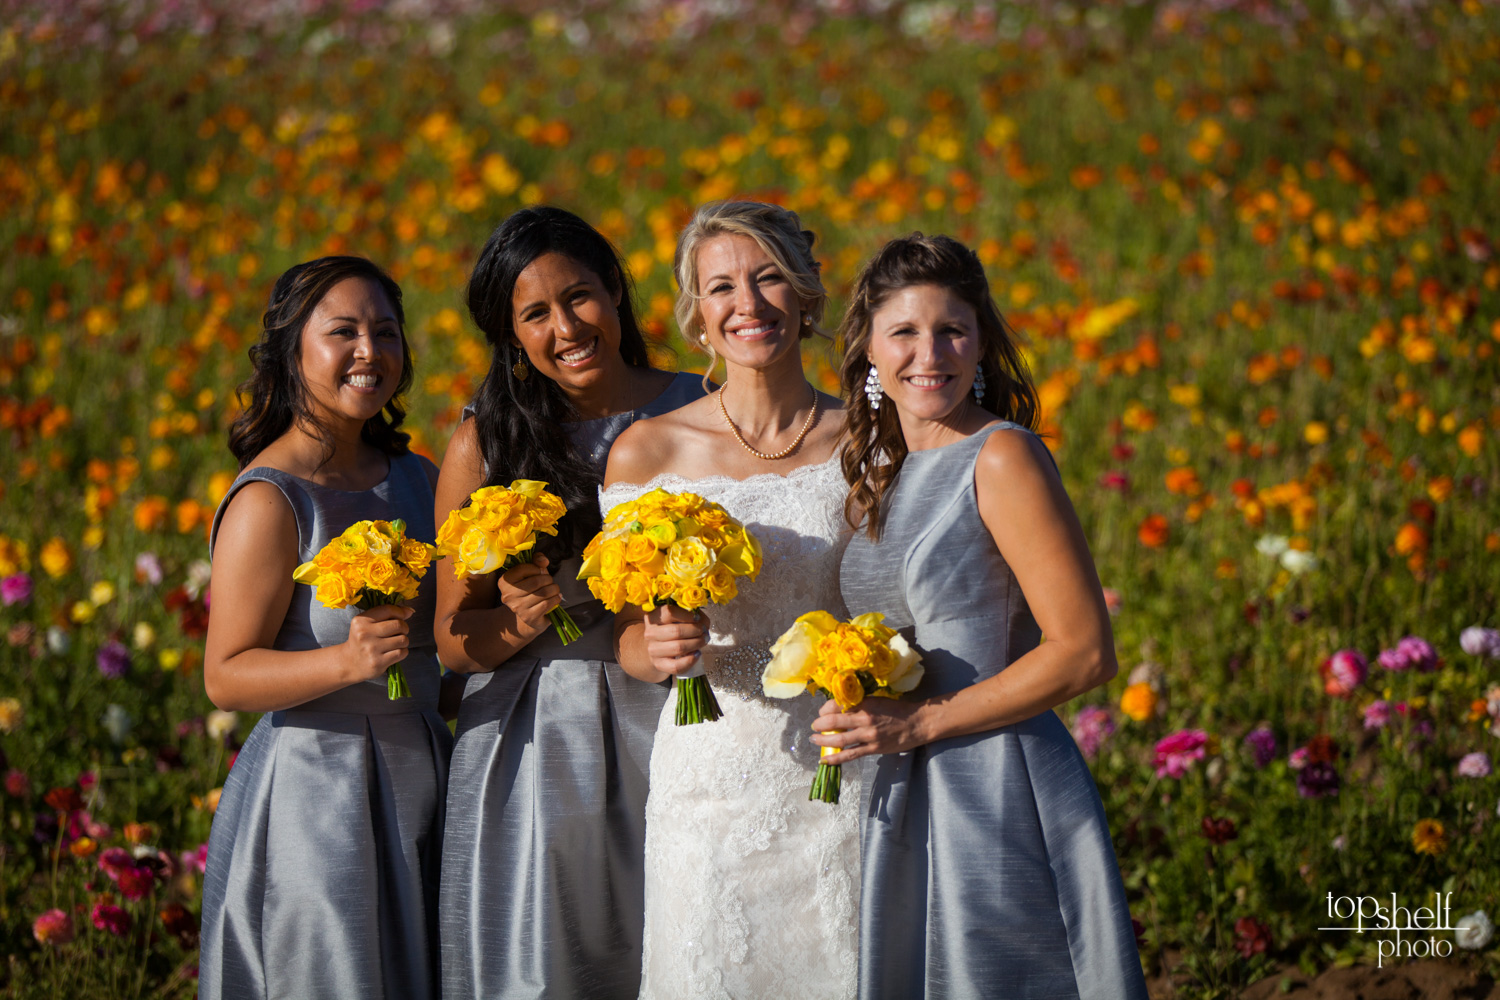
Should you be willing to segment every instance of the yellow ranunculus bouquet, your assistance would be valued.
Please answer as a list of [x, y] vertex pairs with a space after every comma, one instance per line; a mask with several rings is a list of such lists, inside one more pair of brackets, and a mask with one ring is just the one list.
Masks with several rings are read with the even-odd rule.
[[[763, 562], [760, 546], [751, 533], [719, 505], [692, 493], [672, 493], [658, 489], [609, 510], [602, 531], [588, 544], [577, 579], [586, 580], [592, 593], [611, 611], [617, 612], [627, 603], [651, 612], [657, 605], [670, 603], [691, 612], [709, 603], [725, 604], [738, 594], [737, 578], [755, 579]], [[699, 664], [697, 676], [677, 677], [676, 725], [719, 720], [722, 712]]]
[[[363, 611], [383, 605], [397, 605], [416, 598], [420, 579], [425, 574], [434, 555], [433, 546], [406, 537], [404, 520], [365, 520], [357, 522], [327, 544], [313, 560], [299, 565], [292, 576], [296, 582], [316, 587], [316, 598], [327, 608], [337, 609], [354, 605]], [[387, 669], [387, 695], [391, 700], [410, 696], [410, 689], [398, 662]]]
[[[560, 498], [546, 490], [547, 483], [518, 478], [507, 487], [493, 486], [483, 487], [471, 493], [469, 503], [451, 512], [437, 532], [437, 552], [452, 559], [456, 578], [504, 571], [530, 559], [539, 533], [557, 534], [556, 524], [566, 513], [566, 507]], [[566, 610], [559, 606], [546, 613], [563, 643], [567, 644], [580, 636], [580, 630]]]
[[[868, 696], [895, 698], [914, 689], [925, 673], [918, 654], [897, 631], [883, 624], [884, 615], [870, 612], [843, 623], [824, 610], [801, 615], [771, 648], [771, 659], [763, 671], [763, 692], [770, 698], [786, 698], [819, 691], [836, 701], [841, 711], [847, 712]], [[837, 804], [841, 785], [841, 766], [820, 763], [808, 798]], [[839, 752], [834, 747], [823, 747], [820, 758]]]

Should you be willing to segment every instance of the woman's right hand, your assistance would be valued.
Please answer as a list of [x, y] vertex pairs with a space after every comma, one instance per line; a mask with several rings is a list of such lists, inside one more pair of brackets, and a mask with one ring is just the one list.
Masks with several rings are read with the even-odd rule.
[[360, 613], [351, 620], [348, 637], [343, 644], [345, 665], [351, 680], [357, 682], [380, 676], [391, 666], [403, 660], [409, 651], [409, 628], [407, 621], [415, 611], [410, 606], [382, 605]]
[[519, 564], [501, 574], [498, 583], [501, 601], [516, 617], [518, 622], [526, 624], [539, 633], [549, 625], [546, 614], [561, 604], [560, 589], [547, 569], [549, 562], [548, 557], [538, 554], [533, 561]]
[[697, 665], [708, 639], [709, 617], [701, 612], [687, 612], [673, 604], [660, 605], [645, 615], [644, 623], [646, 651], [653, 669], [672, 676], [678, 676], [688, 672]]

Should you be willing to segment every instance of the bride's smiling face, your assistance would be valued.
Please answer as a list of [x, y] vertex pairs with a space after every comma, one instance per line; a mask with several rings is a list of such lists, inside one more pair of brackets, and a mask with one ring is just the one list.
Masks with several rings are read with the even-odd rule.
[[772, 256], [753, 239], [735, 234], [723, 234], [704, 243], [697, 253], [699, 310], [707, 342], [730, 363], [755, 370], [769, 367], [790, 351], [796, 352], [804, 313], [798, 295]]

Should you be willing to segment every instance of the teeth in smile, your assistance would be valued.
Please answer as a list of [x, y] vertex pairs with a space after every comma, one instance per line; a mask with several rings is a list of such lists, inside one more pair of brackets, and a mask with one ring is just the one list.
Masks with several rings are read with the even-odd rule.
[[773, 324], [763, 324], [754, 327], [742, 328], [732, 331], [735, 336], [754, 336], [769, 332], [773, 329]]
[[950, 380], [951, 376], [913, 376], [908, 380], [914, 385], [920, 387], [936, 387], [945, 384]]
[[347, 383], [354, 387], [367, 388], [371, 388], [375, 386], [379, 380], [377, 375], [351, 375], [346, 378]]
[[593, 356], [596, 346], [596, 342], [591, 341], [588, 345], [567, 352], [561, 355], [562, 360], [567, 363], [575, 363], [586, 359]]

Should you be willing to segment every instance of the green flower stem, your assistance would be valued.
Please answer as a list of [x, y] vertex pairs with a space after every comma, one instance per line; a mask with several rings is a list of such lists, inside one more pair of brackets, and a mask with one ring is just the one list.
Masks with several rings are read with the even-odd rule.
[[676, 725], [680, 726], [715, 721], [721, 718], [722, 712], [710, 685], [705, 676], [686, 678], [677, 678], [676, 683], [677, 701], [675, 719]]
[[546, 613], [547, 618], [554, 624], [557, 634], [564, 645], [568, 644], [581, 636], [581, 631], [569, 613], [563, 608], [559, 606]]
[[830, 765], [819, 762], [809, 795], [809, 801], [820, 801], [836, 805], [840, 801], [841, 781], [841, 765]]
[[[389, 666], [386, 672], [388, 701], [411, 697], [410, 688], [399, 663]], [[367, 610], [384, 605], [403, 606], [403, 599], [396, 595], [386, 594], [366, 588], [362, 590], [356, 606], [362, 610]]]

